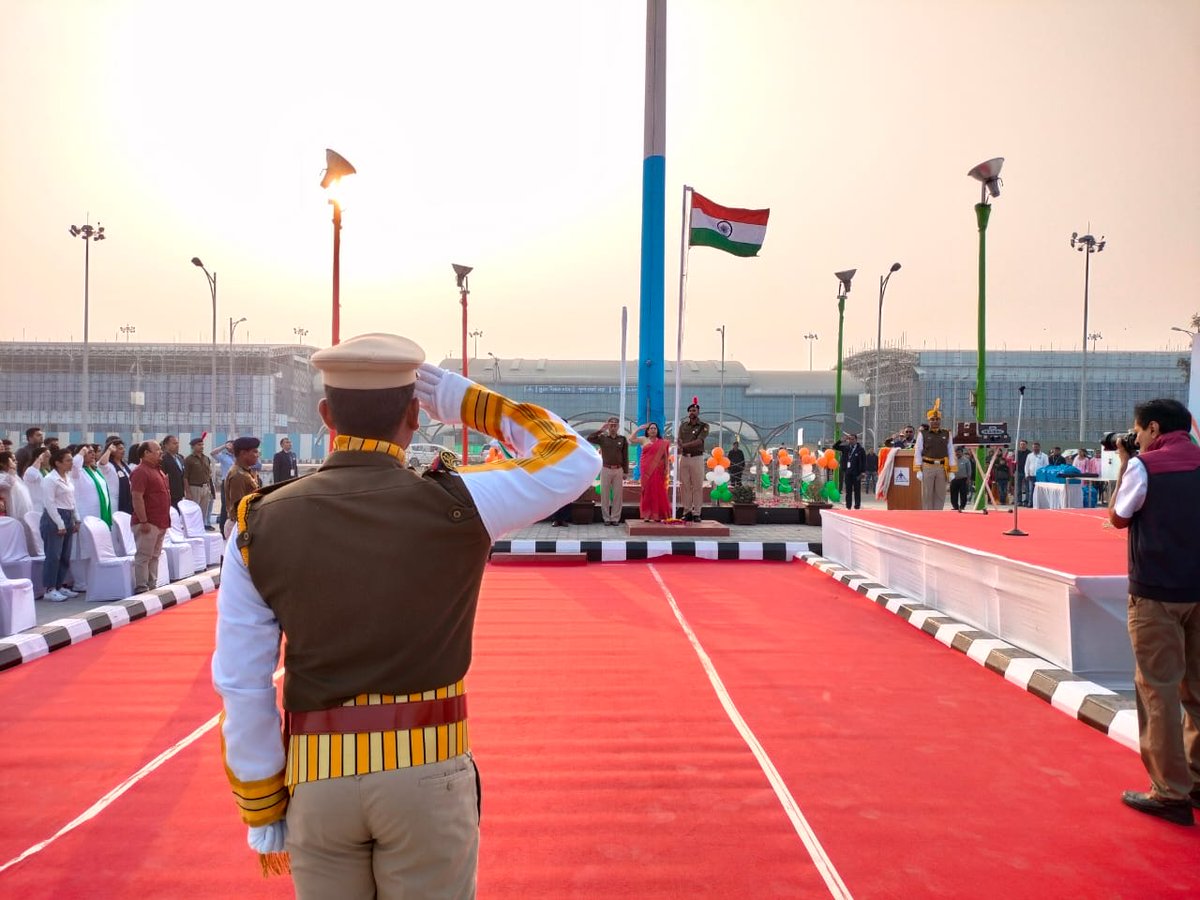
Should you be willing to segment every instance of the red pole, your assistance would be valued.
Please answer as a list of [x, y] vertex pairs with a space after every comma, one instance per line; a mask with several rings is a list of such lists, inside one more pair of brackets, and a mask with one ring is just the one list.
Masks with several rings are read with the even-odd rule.
[[[462, 374], [464, 378], [468, 377], [467, 343], [468, 339], [468, 291], [464, 283], [461, 293], [462, 317]], [[466, 465], [468, 461], [468, 429], [464, 423], [462, 439], [462, 464]]]

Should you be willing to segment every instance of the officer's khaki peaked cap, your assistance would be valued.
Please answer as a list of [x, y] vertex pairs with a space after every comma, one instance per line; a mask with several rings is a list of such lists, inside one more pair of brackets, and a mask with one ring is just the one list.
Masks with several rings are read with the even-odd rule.
[[421, 347], [408, 338], [386, 333], [370, 333], [353, 337], [335, 346], [318, 351], [311, 358], [312, 365], [322, 372], [324, 384], [329, 387], [362, 390], [374, 390], [407, 386], [416, 382], [416, 368], [425, 361], [425, 354]]

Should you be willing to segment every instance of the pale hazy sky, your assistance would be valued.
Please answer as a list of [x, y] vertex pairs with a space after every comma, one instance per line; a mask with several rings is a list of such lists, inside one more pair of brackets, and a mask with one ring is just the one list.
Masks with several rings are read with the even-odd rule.
[[[342, 335], [389, 329], [418, 339], [433, 360], [459, 351], [461, 318], [450, 263], [472, 264], [471, 327], [482, 329], [480, 357], [617, 358], [621, 305], [629, 306], [631, 355], [636, 355], [639, 293], [645, 8], [643, 0], [322, 3], [0, 0], [0, 171], [0, 266], [4, 309], [0, 339], [81, 339], [83, 248], [67, 227], [98, 220], [111, 238], [91, 248], [91, 337], [110, 341], [127, 322], [141, 341], [208, 341], [212, 317], [207, 283], [188, 260], [198, 254], [218, 276], [220, 321], [247, 316], [238, 338], [282, 343], [304, 326], [311, 344], [329, 340], [332, 224], [320, 180], [326, 146], [341, 152], [360, 172], [347, 181], [342, 247]], [[988, 233], [988, 346], [1078, 348], [1082, 331], [1083, 258], [1067, 245], [1072, 230], [1107, 235], [1108, 248], [1093, 258], [1089, 329], [1104, 333], [1100, 349], [1182, 349], [1184, 336], [1168, 331], [1200, 310], [1200, 4], [1194, 0], [845, 0], [674, 0], [668, 10], [666, 306], [669, 359], [674, 356], [681, 184], [688, 183], [720, 204], [773, 209], [762, 256], [747, 261], [701, 247], [691, 253], [685, 357], [718, 358], [717, 325], [727, 324], [727, 357], [761, 369], [807, 368], [806, 331], [817, 331], [816, 367], [834, 364], [837, 326], [835, 270], [858, 267], [845, 321], [847, 350], [874, 345], [879, 277], [895, 259], [904, 264], [889, 285], [883, 323], [885, 343], [905, 337], [910, 347], [975, 348], [978, 185], [965, 172], [992, 155], [1007, 158]]]

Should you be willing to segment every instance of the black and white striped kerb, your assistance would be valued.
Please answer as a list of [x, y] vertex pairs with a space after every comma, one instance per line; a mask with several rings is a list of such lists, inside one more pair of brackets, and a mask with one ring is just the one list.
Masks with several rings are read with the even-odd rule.
[[0, 670], [11, 668], [44, 656], [92, 637], [189, 601], [215, 589], [220, 584], [220, 570], [219, 566], [191, 577], [121, 601], [101, 604], [76, 616], [64, 618], [0, 639]]
[[680, 556], [719, 560], [762, 560], [789, 561], [808, 550], [808, 544], [804, 542], [689, 540], [526, 540], [495, 541], [492, 550], [493, 554], [585, 553], [589, 562], [640, 560], [669, 556]]
[[807, 563], [872, 600], [948, 647], [963, 653], [976, 662], [1050, 704], [1057, 709], [1100, 731], [1133, 750], [1138, 751], [1138, 732], [1135, 700], [1094, 683], [975, 627], [958, 621], [934, 609], [815, 554], [802, 556]]

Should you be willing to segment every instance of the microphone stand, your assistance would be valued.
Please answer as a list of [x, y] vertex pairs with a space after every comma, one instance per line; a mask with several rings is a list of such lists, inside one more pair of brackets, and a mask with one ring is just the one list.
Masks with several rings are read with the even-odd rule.
[[[1007, 536], [1028, 536], [1028, 533], [1019, 528], [1020, 493], [1018, 484], [1013, 510], [1013, 528], [1002, 533]], [[1020, 439], [1020, 432], [1025, 386], [1019, 386], [1019, 400], [1017, 426], [1014, 441], [1014, 445], [1019, 447]], [[1019, 471], [1016, 476], [1023, 479], [1025, 474]]]

